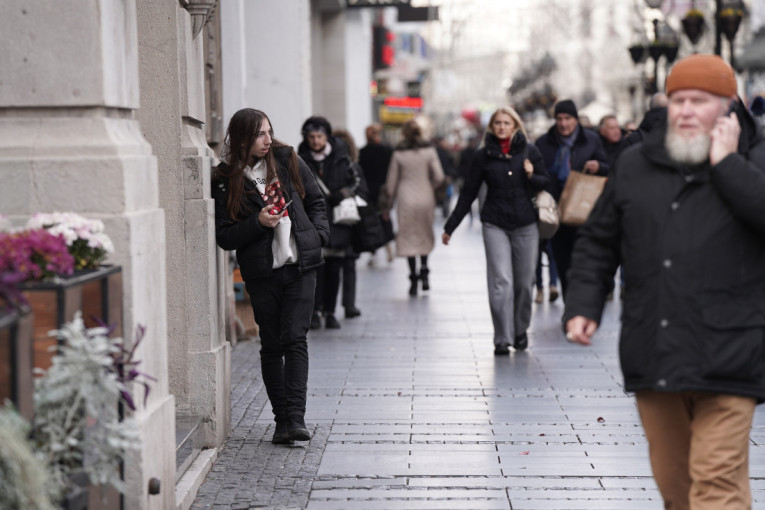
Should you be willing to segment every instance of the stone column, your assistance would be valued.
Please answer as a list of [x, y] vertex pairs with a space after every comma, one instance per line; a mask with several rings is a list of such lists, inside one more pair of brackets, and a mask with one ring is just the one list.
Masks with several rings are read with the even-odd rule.
[[[220, 446], [227, 436], [230, 418], [229, 344], [225, 338], [224, 289], [228, 276], [223, 269], [225, 256], [216, 248], [214, 230], [214, 203], [210, 196], [210, 173], [214, 155], [205, 138], [205, 62], [203, 25], [208, 15], [214, 15], [211, 2], [191, 2], [186, 10], [179, 2], [147, 0], [138, 0], [138, 31], [141, 107], [137, 114], [144, 134], [154, 148], [159, 167], [159, 201], [166, 214], [167, 233], [163, 238], [166, 246], [170, 392], [175, 396], [178, 416], [201, 418], [204, 446]], [[210, 10], [190, 8], [201, 4]]]
[[301, 140], [300, 129], [304, 120], [313, 113], [311, 91], [317, 85], [311, 74], [311, 0], [288, 0], [257, 2], [249, 0], [227, 0], [221, 3], [221, 24], [223, 55], [223, 121], [225, 126], [235, 112], [244, 107], [255, 108], [263, 111], [269, 116], [277, 138], [296, 147]]
[[[126, 509], [162, 509], [174, 507], [174, 401], [168, 390], [165, 230], [165, 216], [159, 205], [158, 165], [134, 115], [139, 103], [138, 56], [135, 1], [79, 0], [56, 2], [6, 0], [0, 20], [0, 31], [3, 35], [3, 64], [0, 68], [0, 183], [0, 212], [21, 223], [34, 212], [72, 211], [103, 220], [117, 250], [108, 261], [122, 266], [124, 286], [124, 337], [130, 341], [138, 323], [147, 327], [147, 334], [137, 353], [143, 371], [157, 378], [145, 406], [142, 398], [135, 399], [141, 407], [133, 414], [139, 425], [142, 448], [126, 460]], [[147, 488], [150, 478], [158, 478], [163, 486], [159, 495], [149, 495]]]

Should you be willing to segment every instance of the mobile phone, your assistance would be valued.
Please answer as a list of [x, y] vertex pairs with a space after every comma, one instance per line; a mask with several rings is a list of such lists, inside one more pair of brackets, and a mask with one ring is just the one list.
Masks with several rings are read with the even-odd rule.
[[726, 118], [728, 116], [735, 111], [735, 108], [738, 101], [736, 100], [738, 99], [732, 99], [728, 108], [725, 114]]
[[283, 207], [282, 205], [278, 212], [274, 212], [274, 209], [278, 208], [280, 206], [274, 205], [270, 213], [271, 215], [275, 215], [283, 213], [287, 208], [293, 201], [293, 200], [288, 201]]

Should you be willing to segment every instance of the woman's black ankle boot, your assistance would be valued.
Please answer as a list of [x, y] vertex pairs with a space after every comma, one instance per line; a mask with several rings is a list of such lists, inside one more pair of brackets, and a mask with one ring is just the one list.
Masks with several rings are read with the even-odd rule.
[[428, 276], [429, 272], [429, 268], [421, 268], [420, 273], [420, 279], [422, 283], [422, 290], [426, 291], [430, 289]]
[[409, 295], [412, 296], [416, 296], [418, 287], [419, 277], [416, 275], [412, 274], [409, 276], [410, 282]]

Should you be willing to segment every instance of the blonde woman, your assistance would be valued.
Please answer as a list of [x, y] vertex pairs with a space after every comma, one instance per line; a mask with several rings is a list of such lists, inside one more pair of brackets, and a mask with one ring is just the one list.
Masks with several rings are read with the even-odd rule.
[[487, 193], [480, 212], [485, 249], [489, 300], [494, 329], [494, 355], [507, 355], [511, 344], [518, 352], [528, 347], [527, 331], [531, 316], [532, 290], [538, 251], [537, 215], [532, 203], [532, 197], [546, 186], [548, 177], [541, 154], [529, 141], [519, 115], [511, 107], [501, 107], [492, 114], [482, 146], [476, 151], [471, 168], [454, 210], [445, 224], [442, 243], [448, 245], [454, 231], [468, 212], [482, 184], [486, 183]]

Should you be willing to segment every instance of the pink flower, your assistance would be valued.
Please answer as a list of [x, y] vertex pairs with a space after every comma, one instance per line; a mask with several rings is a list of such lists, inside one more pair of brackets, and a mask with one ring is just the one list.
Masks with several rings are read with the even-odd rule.
[[34, 229], [45, 229], [52, 234], [62, 236], [66, 243], [70, 254], [74, 257], [76, 270], [98, 268], [104, 261], [109, 253], [114, 252], [114, 247], [110, 239], [104, 232], [104, 223], [100, 220], [87, 218], [75, 213], [38, 213], [32, 216], [27, 223], [27, 228]]
[[45, 280], [55, 276], [72, 274], [74, 265], [74, 259], [70, 254], [63, 237], [51, 234], [42, 228], [35, 230], [26, 230], [12, 233], [0, 232], [0, 274], [19, 274], [24, 281]]

